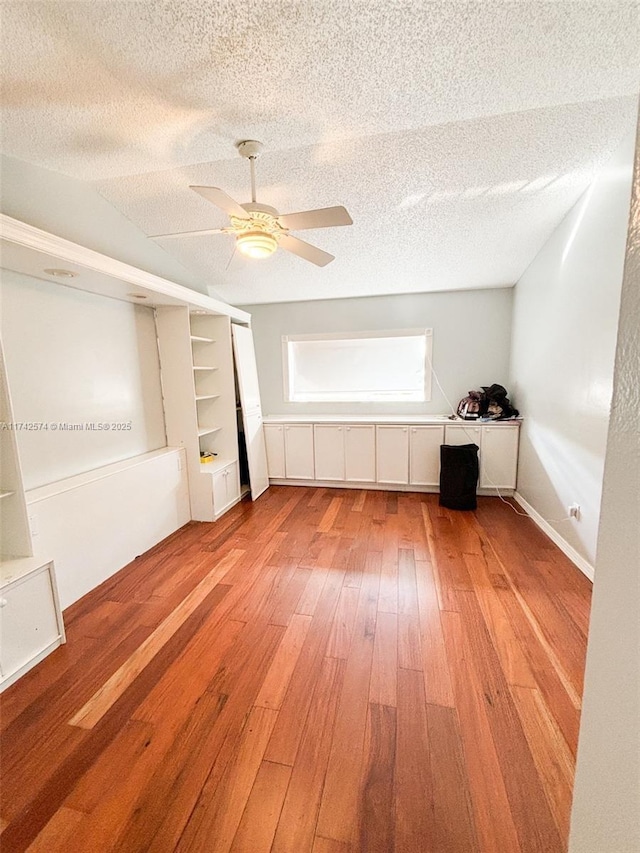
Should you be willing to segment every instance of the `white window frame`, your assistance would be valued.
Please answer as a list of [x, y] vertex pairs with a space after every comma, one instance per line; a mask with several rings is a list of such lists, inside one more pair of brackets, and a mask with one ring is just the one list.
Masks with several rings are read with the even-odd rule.
[[[355, 332], [325, 333], [282, 336], [283, 393], [285, 402], [297, 403], [318, 402], [354, 403], [363, 402], [377, 403], [392, 402], [430, 402], [432, 393], [432, 385], [431, 376], [433, 333], [432, 328], [413, 328], [411, 329], [364, 331]], [[424, 389], [423, 400], [395, 400], [382, 394], [377, 398], [370, 400], [333, 400], [328, 399], [312, 401], [296, 399], [292, 391], [292, 377], [290, 373], [289, 356], [289, 343], [300, 341], [353, 340], [392, 337], [414, 337], [423, 336], [425, 340]]]

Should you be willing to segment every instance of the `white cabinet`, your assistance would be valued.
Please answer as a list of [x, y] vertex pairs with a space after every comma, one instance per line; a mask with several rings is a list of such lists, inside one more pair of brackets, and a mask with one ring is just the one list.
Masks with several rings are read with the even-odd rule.
[[515, 489], [516, 483], [519, 431], [518, 426], [503, 424], [499, 425], [483, 425], [482, 430], [482, 446], [480, 470], [480, 488], [498, 488]]
[[263, 424], [269, 477], [272, 479], [282, 479], [286, 478], [285, 461], [284, 438], [284, 426], [272, 424]]
[[376, 448], [375, 425], [346, 425], [345, 430], [345, 479], [349, 482], [376, 483]]
[[435, 486], [439, 485], [440, 467], [440, 447], [444, 442], [444, 427], [433, 425], [410, 426], [410, 481], [411, 485]]
[[315, 424], [314, 429], [314, 444], [315, 478], [319, 480], [335, 480], [339, 481], [345, 479], [345, 459], [344, 430], [342, 425], [324, 424]]
[[3, 563], [0, 570], [0, 689], [4, 689], [31, 668], [55, 648], [65, 641], [63, 625], [57, 595], [53, 563], [40, 561], [36, 558], [24, 558]]
[[286, 479], [315, 479], [314, 458], [313, 424], [289, 424], [284, 427], [285, 447], [285, 465]]
[[213, 499], [215, 518], [219, 517], [224, 511], [240, 499], [240, 488], [238, 472], [238, 464], [233, 462], [213, 473]]
[[456, 445], [476, 444], [481, 448], [482, 432], [482, 428], [472, 423], [467, 424], [447, 424], [445, 427], [445, 438], [444, 443], [448, 445]]
[[367, 485], [408, 491], [412, 486], [417, 491], [438, 491], [440, 475], [440, 448], [442, 444], [456, 445], [475, 444], [479, 447], [480, 474], [479, 487], [486, 493], [495, 493], [495, 489], [514, 490], [516, 485], [519, 433], [519, 423], [442, 422], [445, 419], [408, 423], [362, 423], [319, 418], [315, 423], [298, 423], [271, 421], [264, 425], [264, 430], [270, 479], [315, 481], [319, 483]]
[[407, 426], [385, 425], [376, 425], [376, 452], [377, 482], [384, 484], [408, 484], [409, 478], [409, 435]]

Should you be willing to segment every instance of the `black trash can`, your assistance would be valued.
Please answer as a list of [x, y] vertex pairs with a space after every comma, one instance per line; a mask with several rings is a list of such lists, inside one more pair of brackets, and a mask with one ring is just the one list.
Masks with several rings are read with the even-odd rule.
[[439, 504], [447, 508], [458, 510], [474, 510], [477, 506], [476, 492], [479, 472], [478, 454], [479, 448], [475, 443], [463, 445], [441, 445], [440, 452], [441, 467], [440, 476], [440, 493]]

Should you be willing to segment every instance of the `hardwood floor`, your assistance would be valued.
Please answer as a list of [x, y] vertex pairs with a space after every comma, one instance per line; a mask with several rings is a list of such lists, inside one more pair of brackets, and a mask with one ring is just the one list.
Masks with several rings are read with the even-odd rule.
[[475, 514], [440, 509], [435, 495], [273, 487], [255, 504], [241, 503], [216, 524], [190, 524], [142, 556], [65, 612], [68, 642], [2, 696], [2, 851], [92, 851], [186, 851], [251, 853], [555, 853], [566, 849], [589, 611], [590, 583], [539, 530], [496, 498], [481, 498]]

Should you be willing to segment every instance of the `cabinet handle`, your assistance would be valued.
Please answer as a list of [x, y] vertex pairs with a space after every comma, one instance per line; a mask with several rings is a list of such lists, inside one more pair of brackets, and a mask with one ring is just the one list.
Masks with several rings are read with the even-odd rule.
[[405, 428], [407, 427], [403, 428], [403, 432], [407, 433], [405, 432], [407, 432], [407, 428]]
[[416, 428], [412, 428], [412, 433], [416, 433], [417, 429], [416, 431]]
[[342, 427], [338, 427], [338, 429], [337, 427], [338, 431], [342, 431]]
[[5, 607], [8, 603], [7, 599], [3, 598], [1, 598], [0, 601], [0, 608], [1, 608]]
[[351, 430], [351, 427], [346, 427], [346, 430], [349, 431]]

